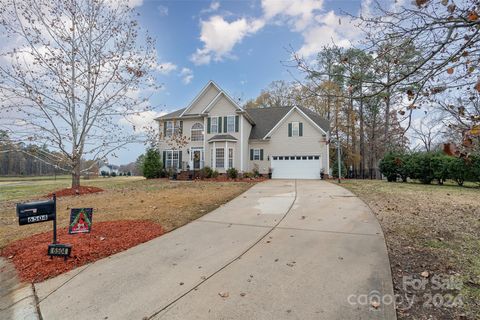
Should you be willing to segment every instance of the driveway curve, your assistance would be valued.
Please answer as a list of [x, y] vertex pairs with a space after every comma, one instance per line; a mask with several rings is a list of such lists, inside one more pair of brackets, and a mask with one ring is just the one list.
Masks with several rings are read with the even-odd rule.
[[270, 180], [256, 185], [235, 199], [197, 220], [158, 238], [123, 252], [46, 281], [35, 286], [40, 311], [43, 319], [58, 319], [67, 315], [71, 319], [395, 319], [391, 273], [383, 233], [373, 213], [362, 201], [348, 191], [334, 184], [315, 180]]

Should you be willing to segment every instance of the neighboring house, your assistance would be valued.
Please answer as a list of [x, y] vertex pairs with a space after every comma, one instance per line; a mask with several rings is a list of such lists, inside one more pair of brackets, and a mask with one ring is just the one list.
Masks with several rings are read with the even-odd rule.
[[157, 118], [159, 123], [160, 135], [159, 147], [165, 167], [181, 171], [189, 169], [200, 169], [207, 165], [221, 173], [225, 173], [228, 168], [234, 167], [240, 172], [251, 172], [256, 169], [262, 174], [268, 174], [271, 169], [273, 178], [319, 179], [321, 171], [329, 174], [329, 153], [328, 149], [329, 123], [307, 108], [296, 106], [290, 106], [252, 109], [244, 110], [216, 84], [211, 80], [187, 107]]
[[102, 165], [99, 169], [99, 170], [98, 174], [101, 175], [102, 171], [103, 171], [109, 174], [110, 176], [113, 172], [114, 173], [118, 175], [119, 171], [118, 170], [118, 166], [112, 165]]

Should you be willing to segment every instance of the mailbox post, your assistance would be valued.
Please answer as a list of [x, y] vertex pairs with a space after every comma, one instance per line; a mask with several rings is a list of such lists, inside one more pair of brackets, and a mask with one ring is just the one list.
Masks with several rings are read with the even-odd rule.
[[54, 194], [51, 200], [17, 204], [17, 214], [19, 221], [19, 225], [24, 225], [49, 221], [53, 221], [53, 242], [48, 247], [48, 254], [51, 258], [54, 256], [63, 256], [65, 260], [70, 256], [71, 250], [71, 245], [57, 243], [56, 207], [56, 195]]

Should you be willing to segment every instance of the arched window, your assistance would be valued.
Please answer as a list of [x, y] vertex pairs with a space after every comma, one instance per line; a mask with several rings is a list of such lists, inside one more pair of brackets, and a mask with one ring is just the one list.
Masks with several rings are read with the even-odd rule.
[[204, 139], [204, 129], [203, 124], [199, 123], [196, 123], [192, 126], [191, 131], [191, 141], [203, 141]]

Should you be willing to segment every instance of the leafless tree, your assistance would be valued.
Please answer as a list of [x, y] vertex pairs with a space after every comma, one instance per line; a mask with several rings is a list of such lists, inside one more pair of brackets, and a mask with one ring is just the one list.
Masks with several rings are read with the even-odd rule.
[[0, 54], [0, 93], [2, 125], [14, 141], [28, 141], [48, 146], [59, 154], [60, 159], [67, 158], [66, 169], [72, 174], [72, 187], [79, 187], [81, 171], [90, 169], [81, 167], [81, 157], [87, 157], [91, 160], [104, 159], [121, 147], [139, 140], [138, 136], [125, 129], [132, 117], [148, 110], [145, 93], [157, 89], [151, 72], [156, 67], [154, 41], [144, 33], [140, 34], [141, 29], [135, 19], [136, 12], [124, 1], [100, 0], [61, 0], [57, 1], [41, 0], [4, 0], [0, 9], [0, 31], [8, 40]]

